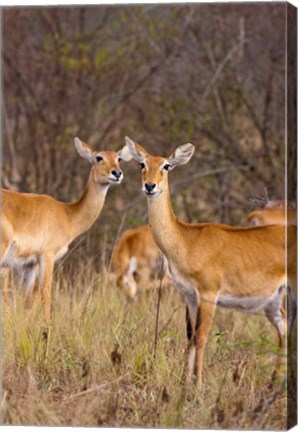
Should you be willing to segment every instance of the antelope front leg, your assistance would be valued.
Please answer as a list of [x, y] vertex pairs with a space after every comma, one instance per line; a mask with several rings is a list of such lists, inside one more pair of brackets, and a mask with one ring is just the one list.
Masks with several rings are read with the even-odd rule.
[[51, 256], [43, 256], [40, 258], [39, 275], [39, 280], [41, 296], [42, 307], [45, 320], [47, 327], [50, 323], [51, 319], [51, 302], [52, 284], [54, 265], [54, 258]]
[[198, 308], [196, 338], [195, 342], [196, 346], [196, 361], [197, 383], [197, 387], [199, 390], [202, 386], [202, 375], [203, 361], [204, 353], [210, 329], [212, 323], [216, 305], [216, 296], [210, 296], [204, 295]]
[[24, 270], [24, 272], [22, 280], [22, 285], [25, 292], [25, 307], [32, 310], [34, 305], [34, 309], [36, 307], [36, 303], [38, 303], [34, 301], [34, 292], [39, 291], [39, 288], [37, 280], [37, 266], [33, 266]]
[[38, 280], [35, 280], [32, 290], [32, 292], [26, 296], [25, 303], [26, 308], [30, 309], [30, 319], [35, 316], [41, 304], [41, 295], [40, 288]]
[[190, 314], [187, 305], [186, 308], [186, 331], [187, 339], [190, 341], [193, 337], [193, 326], [190, 318]]
[[185, 369], [184, 373], [185, 379], [185, 383], [190, 384], [193, 378], [195, 361], [196, 353], [196, 341], [197, 319], [197, 314], [198, 308], [196, 299], [192, 302], [188, 302], [186, 309], [186, 327], [188, 342], [186, 353]]

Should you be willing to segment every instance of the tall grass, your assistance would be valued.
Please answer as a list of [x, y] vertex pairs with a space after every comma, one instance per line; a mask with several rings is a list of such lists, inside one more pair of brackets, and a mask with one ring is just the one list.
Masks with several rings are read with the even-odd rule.
[[19, 290], [11, 295], [11, 301], [3, 316], [3, 368], [2, 423], [12, 425], [45, 425], [210, 428], [223, 428], [286, 429], [286, 394], [279, 378], [273, 387], [269, 387], [276, 347], [274, 330], [264, 317], [246, 315], [225, 310], [217, 310], [206, 353], [203, 375], [204, 387], [202, 391], [197, 391], [194, 385], [186, 389], [181, 383], [186, 340], [184, 307], [177, 292], [171, 287], [165, 288], [162, 293], [160, 308], [158, 341], [155, 357], [154, 346], [157, 290], [148, 290], [140, 293], [135, 304], [128, 303], [121, 292], [109, 282], [104, 273], [98, 273], [90, 268], [76, 268], [76, 275], [56, 274], [54, 285], [53, 322], [46, 357], [42, 329], [43, 320], [40, 315], [33, 316], [24, 308], [22, 295]]

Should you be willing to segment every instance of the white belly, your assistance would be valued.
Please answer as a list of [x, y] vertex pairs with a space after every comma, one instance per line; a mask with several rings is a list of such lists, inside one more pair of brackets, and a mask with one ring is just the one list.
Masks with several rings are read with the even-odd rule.
[[[34, 266], [38, 264], [40, 257], [39, 253], [29, 255], [21, 256], [17, 255], [17, 243], [14, 241], [9, 247], [4, 256], [1, 262], [1, 267], [8, 267], [16, 270], [20, 270], [27, 266]], [[55, 263], [60, 259], [66, 254], [68, 250], [68, 246], [64, 246], [56, 255], [55, 258]]]
[[7, 266], [11, 268], [16, 270], [20, 270], [25, 267], [28, 266], [35, 266], [38, 262], [38, 256], [36, 255], [30, 255], [23, 257], [21, 257], [14, 255], [10, 260]]
[[217, 305], [223, 307], [238, 310], [244, 311], [255, 312], [263, 310], [267, 305], [273, 301], [278, 294], [278, 289], [273, 295], [266, 297], [251, 297], [245, 296], [247, 297], [242, 297], [230, 295], [219, 294], [217, 301]]
[[[227, 294], [222, 294], [220, 292], [216, 302], [218, 306], [243, 311], [255, 312], [263, 310], [267, 305], [275, 300], [279, 295], [279, 287], [272, 295], [265, 297], [257, 296], [253, 297], [249, 296], [238, 296]], [[179, 291], [183, 299], [191, 308], [195, 309], [198, 305], [200, 301], [200, 295], [194, 283], [190, 280], [184, 279], [172, 263], [169, 263], [170, 270], [172, 275], [174, 284]], [[282, 286], [282, 283], [278, 286]]]

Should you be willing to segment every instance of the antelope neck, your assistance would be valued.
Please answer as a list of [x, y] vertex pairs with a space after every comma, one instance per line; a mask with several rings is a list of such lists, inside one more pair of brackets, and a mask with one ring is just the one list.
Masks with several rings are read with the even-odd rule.
[[154, 239], [162, 251], [168, 258], [172, 255], [176, 254], [178, 248], [182, 247], [181, 242], [180, 227], [171, 205], [169, 192], [167, 188], [166, 190], [156, 197], [152, 198], [147, 198], [149, 223], [151, 227]]
[[69, 209], [70, 218], [70, 222], [72, 227], [72, 234], [74, 238], [86, 231], [94, 224], [96, 220], [99, 216], [102, 210], [105, 201], [106, 195], [110, 185], [108, 184], [98, 184], [93, 180], [92, 171], [90, 173], [86, 188], [81, 198], [77, 201], [73, 203], [68, 205]]

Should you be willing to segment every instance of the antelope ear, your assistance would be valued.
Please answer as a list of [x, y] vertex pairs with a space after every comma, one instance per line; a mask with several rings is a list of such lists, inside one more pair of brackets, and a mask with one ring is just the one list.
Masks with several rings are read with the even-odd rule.
[[80, 156], [88, 160], [90, 164], [93, 163], [93, 154], [94, 152], [90, 145], [82, 141], [77, 137], [75, 137], [74, 140], [74, 144], [76, 148], [76, 149]]
[[126, 144], [130, 152], [132, 157], [140, 163], [144, 161], [144, 160], [148, 154], [144, 148], [143, 150], [143, 147], [132, 140], [128, 137], [126, 135], [125, 140]]
[[126, 162], [130, 161], [133, 157], [129, 148], [126, 144], [119, 152], [118, 150], [118, 155], [122, 160]]
[[192, 156], [193, 156], [195, 149], [194, 145], [190, 143], [188, 143], [178, 147], [175, 151], [168, 159], [170, 165], [174, 168], [175, 166], [182, 165], [188, 163]]
[[248, 215], [246, 219], [248, 223], [249, 223], [254, 226], [257, 226], [261, 224], [260, 222], [259, 215], [258, 217], [259, 212], [257, 211], [253, 211]]

